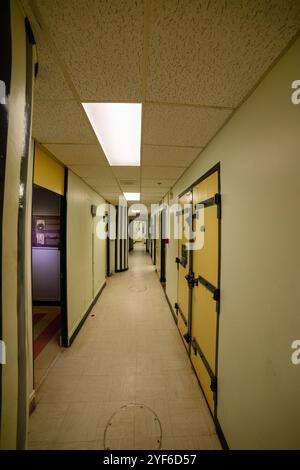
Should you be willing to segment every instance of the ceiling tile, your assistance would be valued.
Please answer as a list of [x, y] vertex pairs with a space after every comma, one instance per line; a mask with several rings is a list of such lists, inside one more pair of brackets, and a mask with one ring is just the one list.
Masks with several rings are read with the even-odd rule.
[[114, 192], [109, 192], [101, 191], [100, 193], [102, 196], [104, 198], [110, 202], [117, 203], [120, 195], [121, 197], [122, 195], [122, 193]]
[[34, 82], [34, 95], [35, 99], [50, 100], [60, 100], [73, 99], [73, 95], [57, 62], [54, 58], [49, 48], [44, 41], [37, 42], [38, 63], [39, 65], [37, 77]]
[[138, 166], [114, 166], [113, 165], [112, 170], [118, 179], [131, 180], [137, 180], [137, 182], [140, 178], [140, 167]]
[[74, 100], [66, 101], [35, 100], [33, 110], [33, 135], [35, 139], [42, 143], [97, 143], [96, 137], [84, 115], [84, 111]]
[[250, 0], [242, 1], [232, 0], [204, 1], [194, 0], [189, 1], [183, 0], [151, 0], [151, 14], [147, 90], [147, 100], [154, 101], [175, 102], [236, 107], [256, 83], [289, 42], [298, 33], [300, 20], [300, 2], [293, 0]]
[[144, 23], [143, 0], [132, 1], [128, 0], [107, 1], [91, 0], [70, 0], [66, 1], [56, 0], [39, 0], [37, 5], [43, 22], [49, 29], [59, 53], [64, 61], [69, 74], [82, 101], [122, 102], [141, 101], [143, 36]]
[[141, 199], [145, 200], [150, 199], [156, 199], [156, 198], [160, 199], [166, 194], [165, 190], [164, 192], [158, 193], [148, 193], [142, 192], [141, 195]]
[[168, 188], [172, 186], [176, 183], [176, 179], [158, 179], [160, 178], [154, 179], [148, 179], [143, 176], [141, 186], [142, 186], [142, 190], [148, 188], [158, 187], [159, 188]]
[[201, 148], [177, 147], [170, 146], [166, 146], [144, 145], [143, 147], [142, 166], [167, 166], [188, 167], [200, 152]]
[[184, 170], [184, 168], [172, 167], [161, 167], [157, 166], [157, 167], [146, 166], [142, 168], [142, 175], [143, 179], [161, 179], [159, 180], [168, 179], [177, 179], [180, 177]]
[[89, 178], [100, 181], [107, 182], [111, 180], [112, 181], [116, 181], [114, 176], [109, 166], [93, 165], [69, 165], [69, 168], [75, 173], [79, 176], [83, 178]]
[[30, 0], [20, 0], [23, 7], [30, 22], [34, 35], [36, 43], [38, 67], [38, 73], [36, 78], [34, 81], [34, 99], [55, 100], [73, 99], [73, 95], [71, 91], [64, 75], [52, 51], [50, 46], [46, 41], [42, 31], [34, 15], [30, 4]]
[[99, 179], [95, 178], [83, 178], [83, 179], [89, 186], [93, 187], [96, 191], [111, 192], [120, 191], [119, 185], [117, 183], [110, 179], [105, 182], [100, 177]]
[[216, 109], [185, 106], [153, 105], [146, 104], [145, 108], [143, 144], [145, 144], [204, 147], [230, 115], [232, 111]]
[[71, 144], [46, 144], [45, 147], [58, 159], [67, 166], [72, 165], [108, 165], [106, 158], [100, 146], [98, 145]]
[[124, 180], [119, 180], [120, 188], [121, 186], [122, 191], [127, 192], [140, 192], [140, 182], [136, 182], [132, 184], [126, 184], [126, 180], [124, 183]]
[[160, 202], [162, 198], [163, 197], [155, 196], [151, 196], [153, 197], [149, 197], [143, 198], [141, 199], [141, 203], [150, 204], [156, 204]]

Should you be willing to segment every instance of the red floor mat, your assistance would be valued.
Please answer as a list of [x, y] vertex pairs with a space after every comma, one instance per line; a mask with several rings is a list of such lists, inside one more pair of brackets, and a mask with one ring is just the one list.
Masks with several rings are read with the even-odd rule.
[[33, 325], [34, 325], [42, 319], [46, 314], [45, 313], [42, 313], [38, 314], [34, 314], [33, 317]]
[[49, 342], [53, 337], [59, 331], [60, 327], [60, 315], [57, 315], [34, 341], [34, 359], [37, 359], [36, 358]]

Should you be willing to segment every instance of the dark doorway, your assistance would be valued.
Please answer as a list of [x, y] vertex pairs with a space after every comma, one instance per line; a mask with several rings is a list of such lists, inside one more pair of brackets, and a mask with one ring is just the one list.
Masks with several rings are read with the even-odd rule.
[[161, 262], [160, 271], [160, 282], [163, 284], [167, 283], [166, 282], [166, 276], [165, 263], [166, 265], [165, 258], [165, 253], [166, 233], [166, 211], [165, 209], [161, 211], [160, 218], [161, 218], [160, 222], [160, 241], [161, 239], [160, 248], [161, 251], [160, 256], [160, 264]]

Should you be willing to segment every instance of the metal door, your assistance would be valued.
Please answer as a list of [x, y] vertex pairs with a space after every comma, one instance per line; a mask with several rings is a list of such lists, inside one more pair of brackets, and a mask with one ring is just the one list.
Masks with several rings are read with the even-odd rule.
[[[192, 306], [193, 312], [191, 324], [191, 359], [211, 411], [215, 415], [217, 384], [216, 374], [219, 301], [219, 236], [220, 205], [219, 182], [219, 172], [215, 171], [204, 179], [193, 188], [193, 225], [197, 235], [197, 231], [201, 231], [203, 236], [203, 247], [193, 251], [193, 271]], [[201, 221], [197, 225], [197, 219]]]

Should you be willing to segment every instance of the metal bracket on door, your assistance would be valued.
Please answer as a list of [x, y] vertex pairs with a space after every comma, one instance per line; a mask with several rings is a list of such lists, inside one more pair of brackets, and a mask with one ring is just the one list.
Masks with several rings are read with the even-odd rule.
[[[217, 216], [219, 220], [221, 217], [221, 195], [220, 193], [216, 193], [213, 197], [207, 199], [196, 204], [195, 205], [196, 212], [199, 209], [209, 207], [215, 205], [217, 205]], [[197, 215], [195, 214], [194, 214], [195, 216]]]
[[177, 305], [177, 309], [182, 319], [185, 326], [187, 326], [187, 324], [188, 324], [186, 319], [181, 309], [178, 304], [174, 304]]
[[[220, 299], [220, 289], [215, 287], [211, 283], [201, 276], [199, 275], [197, 279], [197, 281], [198, 281], [211, 292], [212, 292], [213, 296], [213, 298], [215, 301], [219, 301]], [[195, 284], [198, 285], [198, 284], [199, 283]]]
[[195, 355], [199, 354], [200, 357], [209, 375], [211, 380], [210, 388], [215, 394], [217, 391], [217, 378], [214, 374], [206, 358], [197, 341], [194, 337], [191, 343]]

